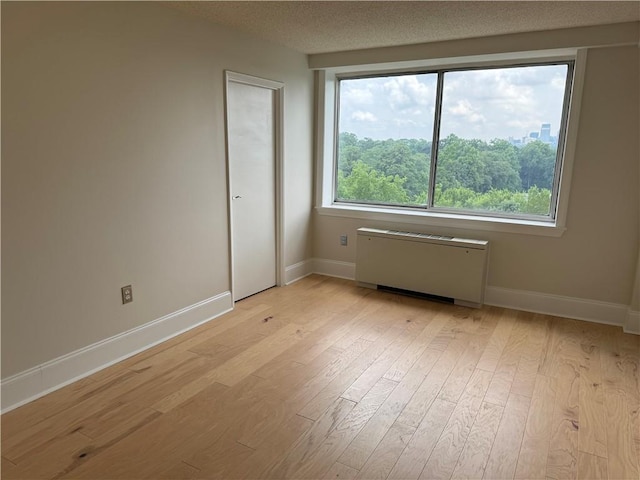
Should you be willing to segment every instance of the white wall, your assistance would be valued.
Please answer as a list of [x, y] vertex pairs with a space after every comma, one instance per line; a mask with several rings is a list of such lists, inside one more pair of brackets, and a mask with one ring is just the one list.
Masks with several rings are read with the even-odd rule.
[[[157, 3], [134, 2], [2, 3], [2, 378], [13, 375], [229, 290], [227, 204], [223, 117], [223, 69], [285, 81], [285, 241], [287, 266], [306, 259], [310, 253], [310, 217], [312, 190], [312, 75], [302, 54], [188, 16]], [[121, 306], [120, 286], [133, 284], [134, 303]]]
[[[314, 214], [314, 257], [343, 262], [355, 262], [356, 228], [364, 226], [428, 232], [491, 240], [491, 248], [488, 285], [494, 287], [538, 294], [546, 294], [611, 304], [618, 323], [631, 301], [639, 243], [640, 203], [638, 130], [639, 126], [639, 105], [638, 46], [589, 48], [573, 174], [567, 218], [567, 231], [559, 238], [480, 231], [461, 230], [424, 226], [393, 224]], [[351, 240], [348, 247], [339, 246], [339, 234], [348, 234]], [[456, 48], [463, 51], [463, 41], [457, 41]], [[547, 33], [539, 33], [541, 40]]]

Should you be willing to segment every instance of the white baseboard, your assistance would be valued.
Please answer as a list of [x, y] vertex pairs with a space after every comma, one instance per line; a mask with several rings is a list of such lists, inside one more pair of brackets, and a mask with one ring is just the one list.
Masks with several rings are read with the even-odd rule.
[[308, 259], [286, 267], [285, 270], [285, 277], [284, 282], [286, 286], [297, 281], [313, 273], [313, 259]]
[[[640, 312], [629, 311], [626, 305], [542, 293], [529, 291], [510, 289], [499, 287], [487, 286], [485, 294], [485, 304], [525, 311], [612, 325], [623, 326], [625, 332], [640, 334]], [[313, 261], [314, 273], [348, 279], [355, 279], [355, 263], [316, 258]]]
[[629, 309], [627, 312], [627, 317], [623, 329], [625, 333], [629, 333], [633, 334], [640, 335], [640, 311], [636, 311]]
[[120, 361], [209, 321], [233, 309], [231, 293], [227, 291], [122, 333], [83, 348], [2, 380], [1, 385], [1, 402], [2, 414]]
[[627, 309], [626, 305], [542, 293], [529, 291], [508, 289], [499, 287], [487, 286], [485, 293], [485, 304], [538, 313], [618, 326], [624, 326]]
[[313, 260], [313, 272], [318, 274], [351, 280], [355, 280], [355, 263], [331, 260], [327, 259], [315, 258]]

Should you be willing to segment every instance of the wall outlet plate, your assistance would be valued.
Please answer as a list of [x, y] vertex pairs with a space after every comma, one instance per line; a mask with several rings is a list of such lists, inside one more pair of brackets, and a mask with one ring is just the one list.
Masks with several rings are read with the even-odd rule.
[[133, 300], [132, 290], [132, 286], [128, 285], [121, 288], [122, 301], [122, 305], [123, 304], [131, 303]]
[[344, 234], [340, 236], [340, 245], [343, 246], [347, 246], [348, 244], [348, 236], [345, 234]]

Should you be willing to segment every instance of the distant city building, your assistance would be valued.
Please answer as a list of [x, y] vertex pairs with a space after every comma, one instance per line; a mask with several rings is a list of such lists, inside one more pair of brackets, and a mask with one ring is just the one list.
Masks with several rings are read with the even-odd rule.
[[551, 124], [549, 123], [543, 123], [541, 126], [540, 135], [539, 137], [542, 142], [549, 143], [551, 140]]
[[508, 141], [513, 145], [517, 147], [521, 147], [525, 145], [534, 141], [540, 141], [555, 148], [557, 147], [558, 137], [551, 135], [551, 123], [542, 123], [541, 126], [540, 131], [531, 131], [528, 135], [521, 138], [509, 137]]

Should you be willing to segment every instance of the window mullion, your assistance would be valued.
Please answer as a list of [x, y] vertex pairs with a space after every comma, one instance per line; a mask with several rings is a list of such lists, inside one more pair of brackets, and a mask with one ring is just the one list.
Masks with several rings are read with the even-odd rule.
[[332, 159], [333, 157], [332, 176], [333, 180], [332, 193], [332, 204], [338, 200], [338, 165], [340, 150], [339, 151], [340, 132], [339, 127], [340, 103], [340, 94], [341, 80], [336, 78], [335, 86], [336, 84], [334, 99], [333, 136], [333, 152]]
[[565, 93], [563, 101], [563, 112], [561, 118], [561, 122], [558, 134], [558, 143], [556, 151], [556, 158], [552, 188], [552, 194], [550, 204], [550, 218], [555, 219], [557, 214], [558, 200], [561, 172], [563, 164], [566, 136], [567, 121], [572, 90], [573, 90], [573, 82], [574, 62], [567, 62], [567, 71], [565, 85]]
[[435, 185], [435, 179], [437, 158], [439, 143], [440, 125], [442, 104], [443, 88], [444, 72], [438, 72], [438, 77], [436, 91], [436, 101], [434, 111], [434, 123], [431, 153], [430, 171], [427, 198], [427, 209], [434, 207]]

